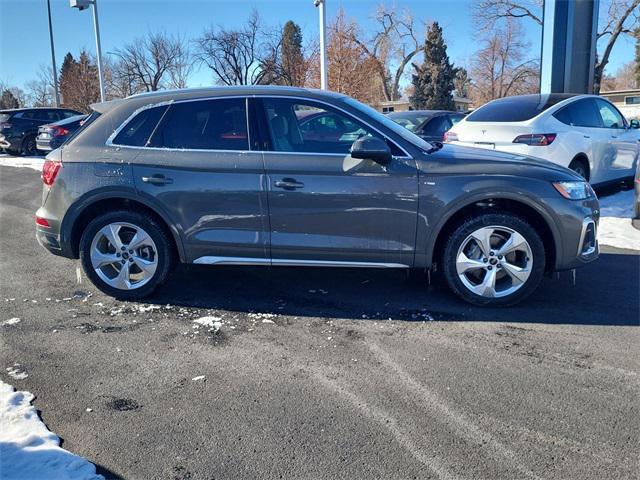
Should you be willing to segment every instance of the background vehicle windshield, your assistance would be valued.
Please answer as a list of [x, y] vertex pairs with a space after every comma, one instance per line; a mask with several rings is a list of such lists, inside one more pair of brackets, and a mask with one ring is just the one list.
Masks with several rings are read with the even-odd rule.
[[428, 119], [432, 116], [426, 112], [414, 112], [408, 111], [406, 112], [396, 112], [388, 114], [387, 117], [390, 118], [407, 129], [413, 132], [420, 126]]
[[398, 124], [388, 117], [377, 111], [371, 107], [367, 106], [352, 98], [348, 97], [343, 97], [342, 101], [373, 118], [395, 133], [419, 148], [426, 150], [430, 150], [434, 147], [428, 142], [419, 137], [404, 127]]

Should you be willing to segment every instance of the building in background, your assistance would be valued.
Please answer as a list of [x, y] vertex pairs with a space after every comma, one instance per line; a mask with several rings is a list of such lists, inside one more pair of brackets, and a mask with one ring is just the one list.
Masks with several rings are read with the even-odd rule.
[[[383, 113], [407, 111], [411, 109], [408, 98], [404, 98], [394, 101], [383, 101], [375, 105], [374, 108]], [[467, 98], [454, 95], [453, 97], [456, 111], [464, 113], [472, 110], [472, 101]]]
[[601, 92], [600, 95], [608, 100], [615, 105], [628, 120], [635, 119], [640, 119], [640, 89], [629, 89], [625, 90], [618, 90]]

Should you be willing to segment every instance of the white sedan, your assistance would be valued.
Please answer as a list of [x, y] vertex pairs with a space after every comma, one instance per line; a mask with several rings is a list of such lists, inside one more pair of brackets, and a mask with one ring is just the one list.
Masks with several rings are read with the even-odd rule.
[[535, 94], [501, 98], [487, 103], [464, 118], [445, 134], [445, 141], [449, 143], [503, 151], [542, 158], [574, 170], [595, 185], [613, 182], [633, 177], [640, 152], [640, 125], [637, 120], [627, 122], [615, 106], [601, 97], [592, 95], [550, 94]]

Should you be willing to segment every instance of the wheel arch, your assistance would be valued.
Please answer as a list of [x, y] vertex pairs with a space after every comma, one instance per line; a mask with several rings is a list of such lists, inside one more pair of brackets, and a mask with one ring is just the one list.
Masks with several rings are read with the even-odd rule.
[[143, 211], [156, 218], [160, 225], [169, 233], [172, 240], [174, 250], [181, 262], [185, 262], [185, 253], [180, 231], [169, 221], [169, 217], [160, 206], [152, 203], [132, 192], [124, 190], [116, 192], [111, 191], [98, 193], [77, 202], [75, 208], [66, 214], [61, 229], [62, 241], [69, 245], [73, 258], [79, 258], [79, 249], [80, 239], [85, 228], [91, 220], [100, 214], [122, 208]]
[[468, 201], [449, 210], [448, 214], [441, 219], [434, 229], [435, 234], [430, 236], [426, 252], [427, 266], [437, 264], [441, 257], [447, 240], [454, 229], [470, 216], [484, 213], [505, 212], [517, 215], [529, 223], [540, 235], [544, 245], [546, 258], [545, 271], [550, 274], [555, 268], [557, 258], [562, 258], [562, 248], [559, 238], [559, 234], [549, 213], [536, 203], [526, 200], [521, 196], [517, 198], [511, 194], [488, 195]]
[[575, 162], [582, 162], [586, 166], [588, 175], [586, 179], [588, 181], [590, 180], [592, 171], [593, 171], [593, 167], [589, 158], [587, 154], [583, 152], [580, 152], [575, 155], [569, 163], [569, 168]]

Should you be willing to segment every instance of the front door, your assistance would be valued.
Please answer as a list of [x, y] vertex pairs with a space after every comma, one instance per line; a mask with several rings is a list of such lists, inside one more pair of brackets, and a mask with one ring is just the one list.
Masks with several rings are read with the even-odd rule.
[[267, 176], [272, 264], [300, 264], [341, 265], [376, 264], [380, 266], [412, 266], [414, 254], [418, 203], [418, 180], [415, 162], [395, 145], [391, 144], [392, 152], [398, 154], [389, 165], [384, 166], [373, 161], [353, 159], [349, 153], [352, 143], [362, 135], [383, 136], [345, 112], [322, 103], [310, 100], [269, 97], [257, 99], [257, 111], [263, 113], [264, 131], [268, 132], [267, 149], [263, 155]]

